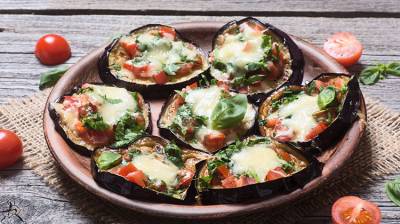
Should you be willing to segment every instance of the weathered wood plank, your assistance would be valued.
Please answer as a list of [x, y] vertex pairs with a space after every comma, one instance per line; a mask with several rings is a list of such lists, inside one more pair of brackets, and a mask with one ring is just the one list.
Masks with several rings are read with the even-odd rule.
[[[37, 91], [38, 79], [40, 73], [45, 71], [49, 68], [39, 64], [33, 54], [35, 42], [42, 34], [54, 32], [64, 35], [71, 43], [73, 56], [67, 63], [74, 63], [89, 51], [103, 44], [113, 35], [125, 32], [135, 27], [148, 23], [172, 23], [192, 21], [229, 21], [233, 17], [167, 16], [154, 16], [150, 17], [142, 16], [55, 16], [13, 15], [0, 15], [0, 28], [4, 29], [0, 34], [0, 66], [1, 70], [0, 79], [0, 103], [5, 101], [7, 97], [20, 97], [32, 94]], [[396, 28], [400, 24], [400, 19], [389, 18], [385, 19], [376, 19], [360, 18], [348, 19], [314, 18], [297, 17], [295, 18], [281, 17], [265, 18], [261, 17], [262, 21], [267, 21], [294, 35], [301, 37], [320, 46], [331, 33], [339, 31], [349, 31], [355, 33], [365, 47], [364, 54], [359, 64], [349, 70], [357, 74], [364, 66], [376, 63], [384, 63], [400, 60], [400, 44], [399, 40], [400, 30]], [[400, 87], [400, 79], [396, 77], [391, 77], [373, 86], [363, 86], [363, 91], [367, 94], [376, 98], [389, 105], [394, 109], [400, 111], [397, 92]]]
[[[142, 13], [148, 14], [153, 11], [160, 13], [164, 12], [172, 15], [174, 11], [177, 14], [188, 14], [193, 13], [203, 15], [209, 15], [214, 12], [235, 12], [239, 15], [243, 15], [246, 12], [276, 12], [285, 14], [291, 12], [315, 12], [322, 15], [327, 15], [333, 12], [370, 12], [370, 15], [378, 13], [399, 12], [400, 6], [396, 0], [374, 0], [354, 1], [350, 0], [336, 1], [291, 0], [287, 1], [274, 0], [268, 1], [253, 0], [249, 1], [239, 0], [235, 1], [223, 0], [211, 0], [205, 1], [199, 0], [191, 1], [177, 0], [173, 1], [167, 0], [141, 0], [127, 3], [129, 2], [123, 0], [105, 1], [98, 1], [92, 0], [86, 1], [64, 0], [49, 0], [45, 1], [37, 0], [2, 0], [0, 4], [0, 11], [14, 10], [13, 12], [19, 12], [15, 10], [28, 10], [36, 11], [40, 13], [51, 13], [51, 11], [42, 11], [45, 10], [57, 10], [56, 13], [62, 13], [69, 9], [73, 13], [84, 13], [84, 10], [92, 10], [85, 12], [94, 13], [106, 13], [113, 10], [118, 10], [122, 13]], [[353, 16], [357, 16], [361, 14], [353, 14]]]

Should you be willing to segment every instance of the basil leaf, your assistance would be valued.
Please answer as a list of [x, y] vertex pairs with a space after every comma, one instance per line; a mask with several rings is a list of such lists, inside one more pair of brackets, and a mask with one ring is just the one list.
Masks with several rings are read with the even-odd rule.
[[394, 62], [392, 63], [390, 63], [387, 67], [387, 73], [392, 74], [390, 75], [400, 76], [400, 63]]
[[52, 69], [48, 71], [41, 74], [40, 79], [39, 85], [39, 89], [42, 90], [48, 87], [50, 87], [56, 84], [57, 82], [62, 76], [69, 68], [68, 66], [64, 65], [53, 69]]
[[225, 73], [226, 71], [227, 73], [227, 68], [226, 64], [223, 63], [215, 60], [213, 63], [213, 66], [217, 69]]
[[126, 113], [120, 119], [117, 123], [115, 129], [115, 141], [113, 145], [111, 146], [116, 147], [123, 147], [130, 144], [132, 142], [143, 135], [144, 131], [143, 132], [144, 127], [137, 124], [136, 123], [135, 119], [130, 113]]
[[289, 104], [289, 103], [294, 101], [298, 99], [298, 94], [301, 92], [294, 90], [286, 89], [285, 91], [284, 89], [283, 95], [281, 98], [272, 101], [271, 107], [274, 111], [278, 109], [282, 105]]
[[262, 68], [263, 66], [263, 64], [258, 62], [254, 63], [256, 62], [252, 62], [247, 64], [246, 64], [244, 68], [246, 69], [244, 70], [251, 71], [256, 71]]
[[182, 159], [182, 151], [177, 145], [170, 143], [164, 149], [164, 150], [167, 155], [168, 160], [169, 160], [173, 163], [178, 167], [183, 167], [184, 163], [184, 162]]
[[121, 162], [122, 156], [119, 154], [115, 152], [105, 151], [106, 152], [102, 152], [100, 156], [97, 158], [96, 162], [98, 167], [102, 170], [106, 170], [111, 168], [115, 166]]
[[271, 48], [272, 46], [272, 37], [268, 35], [263, 35], [262, 38], [262, 48]]
[[320, 109], [324, 109], [330, 106], [336, 102], [336, 91], [334, 87], [330, 86], [328, 86], [321, 91], [318, 96], [318, 102], [317, 102]]
[[247, 110], [247, 104], [248, 104], [246, 95], [238, 94], [232, 97], [220, 99], [218, 103], [215, 107], [211, 115], [211, 121], [213, 129], [223, 129], [232, 127], [238, 124], [244, 117]]
[[109, 125], [106, 123], [104, 121], [100, 114], [96, 113], [93, 113], [86, 117], [82, 120], [84, 126], [87, 128], [98, 131], [103, 131], [109, 128]]
[[389, 199], [397, 205], [400, 206], [400, 178], [395, 180], [387, 182], [385, 185], [385, 190], [387, 195]]
[[180, 66], [178, 64], [174, 63], [170, 64], [168, 64], [164, 66], [163, 71], [168, 75], [172, 76], [176, 75], [176, 73], [180, 68]]
[[363, 70], [360, 75], [360, 80], [363, 84], [367, 85], [371, 85], [376, 83], [379, 79], [380, 77], [380, 73], [381, 73], [378, 67], [370, 67], [368, 68]]

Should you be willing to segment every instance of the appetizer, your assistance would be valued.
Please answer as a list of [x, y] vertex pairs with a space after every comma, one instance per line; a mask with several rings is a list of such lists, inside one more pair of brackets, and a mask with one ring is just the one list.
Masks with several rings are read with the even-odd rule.
[[182, 149], [173, 143], [156, 136], [145, 136], [136, 140], [134, 143], [123, 149], [108, 149], [106, 148], [98, 149], [93, 153], [92, 160], [92, 170], [95, 180], [101, 185], [110, 190], [128, 197], [137, 198], [165, 200], [173, 200], [175, 199], [183, 201], [187, 198], [187, 193], [196, 172], [196, 164], [202, 160], [206, 159], [208, 155], [195, 151]]
[[208, 69], [208, 63], [205, 55], [201, 49], [195, 45], [183, 39], [179, 33], [174, 28], [163, 25], [149, 25], [133, 30], [128, 34], [114, 40], [105, 50], [99, 61], [98, 65], [101, 79], [106, 83], [124, 87], [130, 90], [140, 91], [146, 97], [162, 97], [167, 95], [175, 89], [180, 89], [193, 82], [197, 81], [202, 73]]
[[235, 141], [236, 139], [244, 136], [252, 130], [255, 122], [256, 110], [254, 106], [248, 102], [246, 95], [228, 91], [215, 85], [204, 87], [199, 87], [195, 84], [187, 87], [178, 93], [172, 96], [164, 105], [158, 121], [161, 136], [175, 140], [183, 145], [196, 149], [209, 152], [214, 152]]
[[[309, 167], [310, 161], [294, 149], [272, 140], [267, 137], [262, 137], [252, 136], [242, 141], [238, 141], [234, 144], [229, 145], [227, 148], [216, 153], [206, 164], [200, 171], [197, 188], [200, 193], [200, 198], [207, 203], [226, 203], [259, 198], [268, 196], [279, 192], [285, 190], [289, 187], [293, 188], [298, 187], [305, 183], [320, 172], [314, 167]], [[294, 177], [297, 174], [301, 175], [300, 182]]]
[[259, 122], [261, 135], [265, 136], [269, 136], [281, 142], [285, 142], [298, 143], [303, 146], [311, 146], [317, 149], [324, 149], [335, 142], [338, 138], [342, 136], [356, 119], [359, 107], [360, 99], [359, 87], [357, 79], [344, 74], [323, 74], [304, 86], [288, 86], [281, 89], [276, 92], [261, 105], [259, 111]]
[[287, 34], [268, 24], [264, 24], [254, 18], [249, 17], [238, 21], [233, 21], [228, 23], [219, 30], [214, 38], [211, 53], [209, 54], [210, 70], [210, 75], [214, 78], [219, 81], [220, 85], [226, 85], [231, 89], [249, 95], [251, 100], [256, 101], [268, 94], [273, 90], [288, 81], [293, 85], [297, 85], [301, 84], [303, 76], [303, 66], [304, 64], [302, 52]]
[[146, 132], [151, 132], [150, 108], [139, 93], [135, 92], [130, 92], [122, 88], [86, 83], [74, 90], [72, 94], [66, 95], [62, 97], [56, 102], [50, 104], [50, 114], [55, 122], [56, 129], [74, 149], [85, 155], [89, 155], [94, 149], [106, 146], [115, 147], [122, 147], [127, 145]]

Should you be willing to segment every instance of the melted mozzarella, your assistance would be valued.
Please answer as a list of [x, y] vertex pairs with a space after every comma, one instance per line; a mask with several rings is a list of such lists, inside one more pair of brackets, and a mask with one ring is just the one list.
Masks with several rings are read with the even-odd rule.
[[[126, 89], [122, 88], [104, 86], [90, 85], [90, 86], [95, 91], [87, 93], [91, 98], [101, 104], [97, 111], [102, 115], [103, 119], [107, 124], [112, 125], [116, 124], [123, 115], [128, 111], [132, 112], [137, 110], [137, 103], [132, 96]], [[119, 100], [122, 102], [111, 103], [104, 98], [112, 100]]]
[[168, 160], [162, 161], [156, 158], [154, 154], [142, 154], [134, 158], [132, 162], [136, 168], [144, 172], [150, 179], [155, 180], [160, 180], [165, 182], [169, 186], [176, 185], [177, 181], [177, 174], [179, 170], [178, 167]]
[[185, 101], [190, 104], [192, 105], [193, 111], [194, 114], [200, 116], [205, 116], [209, 118], [210, 118], [213, 111], [215, 107], [218, 103], [220, 99], [222, 90], [218, 87], [217, 86], [213, 86], [209, 88], [201, 88], [190, 91], [186, 97], [185, 96]]
[[273, 149], [271, 149], [269, 145], [265, 144], [255, 144], [257, 145], [249, 146], [244, 148], [239, 152], [232, 155], [230, 165], [232, 168], [232, 172], [236, 175], [247, 173], [251, 173], [257, 175], [259, 181], [263, 181], [268, 172], [269, 171], [279, 166], [282, 164], [281, 160]]
[[[225, 39], [223, 44], [215, 51], [214, 50], [214, 55], [217, 61], [220, 61], [226, 64], [229, 63], [241, 68], [244, 68], [246, 64], [259, 61], [263, 59], [264, 55], [264, 51], [262, 47], [262, 36], [260, 33], [254, 32], [254, 30], [248, 26], [244, 26], [242, 33], [234, 35], [230, 34], [225, 34], [224, 37]], [[245, 52], [244, 50], [247, 45], [247, 49]], [[245, 39], [241, 41], [240, 38]]]
[[304, 141], [306, 136], [310, 131], [313, 128], [318, 124], [313, 117], [312, 114], [320, 110], [317, 103], [318, 96], [310, 96], [303, 93], [298, 95], [298, 99], [286, 105], [281, 106], [281, 108], [276, 112], [278, 117], [283, 118], [282, 124], [289, 128], [289, 130], [293, 132], [295, 136], [294, 141]]

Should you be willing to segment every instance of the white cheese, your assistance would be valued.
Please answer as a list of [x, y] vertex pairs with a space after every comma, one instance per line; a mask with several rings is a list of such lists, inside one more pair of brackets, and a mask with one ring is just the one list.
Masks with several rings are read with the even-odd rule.
[[[94, 91], [88, 93], [89, 97], [101, 104], [98, 110], [103, 119], [107, 124], [112, 125], [116, 124], [123, 115], [128, 111], [133, 112], [137, 110], [137, 103], [133, 97], [126, 89], [122, 88], [103, 86], [94, 85], [90, 85]], [[113, 100], [121, 100], [121, 102], [112, 103], [108, 102], [105, 98]]]
[[283, 119], [282, 124], [289, 128], [289, 130], [293, 131], [295, 135], [293, 141], [304, 141], [306, 136], [310, 131], [313, 128], [318, 124], [313, 117], [312, 114], [320, 110], [317, 103], [318, 96], [310, 96], [306, 94], [302, 93], [298, 95], [298, 99], [289, 103], [289, 104], [281, 106], [278, 111], [273, 114], [269, 117], [276, 117], [276, 113], [279, 118]]
[[177, 184], [177, 174], [179, 170], [178, 167], [168, 160], [162, 161], [156, 158], [154, 154], [142, 154], [133, 158], [132, 162], [136, 168], [144, 172], [150, 179], [155, 180], [160, 180], [165, 182], [169, 186], [173, 186]]
[[200, 116], [204, 116], [210, 118], [213, 111], [215, 107], [218, 103], [220, 99], [222, 90], [218, 87], [217, 86], [213, 86], [209, 88], [201, 88], [190, 91], [186, 97], [185, 96], [185, 101], [191, 105], [193, 109], [193, 113], [196, 115]]
[[236, 175], [245, 173], [249, 173], [257, 175], [259, 181], [263, 181], [268, 172], [269, 171], [281, 165], [282, 161], [275, 152], [269, 145], [265, 144], [258, 144], [243, 148], [241, 151], [232, 155], [230, 165], [232, 168], [232, 172]]

